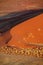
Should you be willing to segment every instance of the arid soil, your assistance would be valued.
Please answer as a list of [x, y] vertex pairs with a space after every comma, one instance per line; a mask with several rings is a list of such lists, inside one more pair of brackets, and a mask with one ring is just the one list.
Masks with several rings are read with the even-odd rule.
[[43, 58], [39, 58], [33, 57], [30, 56], [30, 57], [22, 55], [13, 55], [15, 56], [12, 55], [0, 54], [0, 65], [43, 65]]
[[18, 11], [25, 10], [35, 9], [39, 9], [43, 8], [43, 0], [0, 0], [0, 16], [4, 15], [10, 12]]

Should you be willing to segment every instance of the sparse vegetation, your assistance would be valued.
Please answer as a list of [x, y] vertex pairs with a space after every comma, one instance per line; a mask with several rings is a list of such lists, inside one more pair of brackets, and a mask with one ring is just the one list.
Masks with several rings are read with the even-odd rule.
[[37, 48], [38, 47], [34, 48], [30, 48], [24, 49], [20, 49], [13, 47], [12, 47], [8, 46], [10, 47], [6, 46], [4, 47], [0, 47], [0, 53], [8, 54], [12, 55], [17, 54], [25, 55], [38, 57], [42, 57], [43, 59], [43, 47]]

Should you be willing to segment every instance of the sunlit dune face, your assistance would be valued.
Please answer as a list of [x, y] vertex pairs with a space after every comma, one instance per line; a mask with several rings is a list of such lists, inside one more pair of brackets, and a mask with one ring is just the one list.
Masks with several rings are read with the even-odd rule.
[[[3, 34], [0, 33], [0, 46], [7, 44], [6, 43], [11, 46], [15, 46], [23, 48], [25, 48], [29, 47], [29, 43], [35, 43], [33, 44], [39, 43], [37, 44], [42, 43], [43, 45], [43, 14], [42, 14], [38, 16], [26, 21], [25, 22], [18, 25], [12, 28], [10, 32], [10, 30]], [[8, 13], [18, 11], [16, 12], [26, 10], [30, 10], [35, 9], [33, 10], [38, 9], [43, 9], [43, 0], [0, 0], [0, 16], [2, 16], [8, 14]]]
[[30, 42], [32, 45], [32, 43], [37, 44], [43, 44], [43, 14], [42, 14], [40, 15], [39, 15], [33, 18], [22, 23], [12, 28], [10, 32], [12, 36], [12, 38], [8, 43], [8, 45], [12, 46], [16, 46], [21, 48], [25, 48], [29, 47]]
[[[19, 24], [16, 26], [15, 26], [10, 30], [5, 33], [1, 34], [0, 32], [0, 46], [6, 45], [11, 46], [20, 47], [18, 48], [22, 48], [35, 47], [33, 46], [32, 46], [33, 43], [34, 45], [37, 44], [43, 44], [43, 14], [41, 14], [37, 16], [28, 20], [24, 21], [23, 23]], [[32, 45], [30, 46], [29, 44], [30, 44]]]

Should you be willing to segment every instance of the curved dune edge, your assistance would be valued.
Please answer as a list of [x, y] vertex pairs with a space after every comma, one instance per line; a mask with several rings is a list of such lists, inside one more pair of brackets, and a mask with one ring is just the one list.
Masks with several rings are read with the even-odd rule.
[[6, 45], [10, 46], [14, 46], [20, 48], [28, 48], [33, 47], [31, 48], [38, 47], [43, 47], [43, 14], [41, 14], [33, 18], [22, 23], [14, 27], [10, 30], [3, 34], [1, 35], [0, 33], [0, 46], [3, 45], [1, 46], [6, 46]]
[[[29, 44], [29, 43], [32, 44], [32, 43], [37, 45], [42, 44], [43, 46], [43, 14], [41, 14], [33, 18], [22, 23], [12, 28], [10, 32], [12, 36], [12, 38], [8, 43], [8, 45], [12, 46], [16, 46], [22, 48], [26, 48], [30, 47]], [[32, 46], [31, 45], [31, 47], [32, 47]]]
[[[2, 40], [2, 42], [4, 42], [2, 46], [1, 48], [0, 46], [0, 53], [2, 53], [12, 55], [16, 54], [23, 55], [34, 56], [32, 57], [36, 56], [34, 57], [39, 57], [43, 58], [43, 14], [41, 14], [29, 20], [27, 20], [27, 21], [20, 24], [14, 27], [10, 30], [10, 34], [9, 31], [4, 35], [4, 33], [2, 37], [0, 37], [1, 40], [0, 41]], [[10, 38], [11, 36], [11, 38], [7, 44], [5, 44], [5, 39], [6, 41], [9, 37]], [[6, 40], [6, 38], [7, 38], [7, 39]], [[30, 43], [30, 41], [31, 41], [31, 42]], [[30, 44], [31, 44], [31, 45], [30, 46]], [[34, 45], [33, 46], [33, 44], [34, 44]]]

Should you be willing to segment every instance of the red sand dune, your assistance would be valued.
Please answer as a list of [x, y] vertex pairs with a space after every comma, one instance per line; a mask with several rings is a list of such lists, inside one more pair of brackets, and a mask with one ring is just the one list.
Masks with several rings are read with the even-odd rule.
[[[3, 45], [5, 45], [6, 41], [8, 41], [9, 39], [8, 45], [14, 45], [15, 46], [24, 48], [29, 47], [29, 43], [31, 43], [31, 42], [35, 44], [38, 43], [38, 44], [41, 43], [43, 44], [43, 14], [42, 14], [38, 16], [26, 21], [26, 22], [20, 24], [14, 27], [9, 31], [8, 31], [5, 33], [1, 35], [1, 32], [0, 35], [0, 46]], [[7, 14], [10, 12], [12, 12], [24, 10], [37, 9], [43, 8], [43, 1], [41, 0], [36, 0], [38, 1], [34, 0], [0, 0], [0, 16]]]
[[22, 23], [12, 28], [10, 32], [12, 36], [12, 39], [8, 42], [8, 46], [9, 45], [20, 47], [24, 47], [23, 48], [29, 47], [29, 43], [33, 44], [31, 43], [37, 44], [35, 43], [39, 44], [43, 44], [43, 14], [39, 15], [33, 18]]
[[22, 23], [14, 27], [10, 30], [3, 34], [1, 35], [0, 33], [0, 47], [2, 44], [2, 46], [7, 44], [4, 44], [8, 41], [7, 45], [14, 46], [22, 48], [25, 48], [30, 47], [29, 44], [29, 43], [34, 44], [32, 43], [37, 44], [43, 44], [43, 14], [41, 14], [33, 18]]

